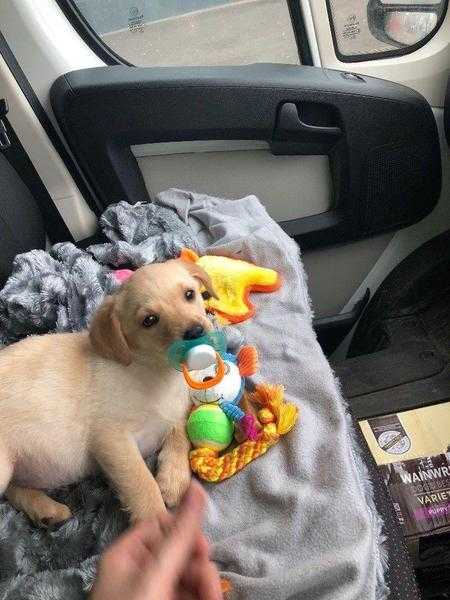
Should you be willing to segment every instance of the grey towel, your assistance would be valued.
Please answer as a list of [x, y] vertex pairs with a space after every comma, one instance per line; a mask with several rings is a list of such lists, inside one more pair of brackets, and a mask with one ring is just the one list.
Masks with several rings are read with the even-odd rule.
[[239, 326], [245, 338], [259, 349], [261, 361], [261, 372], [256, 379], [265, 382], [285, 384], [287, 399], [300, 407], [299, 425], [264, 457], [254, 462], [241, 473], [225, 482], [208, 486], [210, 505], [206, 531], [214, 542], [214, 557], [235, 588], [234, 598], [245, 600], [331, 599], [336, 600], [386, 598], [387, 589], [384, 579], [385, 553], [383, 548], [382, 523], [374, 505], [370, 481], [354, 440], [352, 429], [338, 385], [314, 334], [306, 280], [298, 247], [268, 215], [256, 197], [252, 196], [231, 202], [173, 189], [159, 196], [158, 201], [175, 208], [186, 223], [195, 225], [198, 231], [198, 241], [204, 251], [217, 253], [232, 252], [259, 265], [276, 269], [285, 282], [277, 294], [255, 294], [256, 317]]
[[[300, 424], [275, 447], [236, 476], [220, 484], [207, 486], [210, 498], [206, 530], [214, 544], [214, 558], [234, 586], [233, 599], [270, 600], [300, 599], [311, 600], [383, 599], [387, 596], [381, 519], [375, 510], [370, 482], [353, 437], [353, 432], [338, 385], [314, 335], [306, 282], [298, 247], [272, 220], [254, 196], [231, 202], [174, 189], [159, 195], [151, 211], [154, 217], [160, 208], [171, 209], [177, 233], [158, 230], [153, 237], [172, 235], [170, 243], [152, 244], [170, 254], [187, 241], [179, 232], [196, 237], [191, 247], [210, 252], [233, 252], [260, 265], [275, 268], [285, 280], [279, 293], [256, 295], [257, 317], [234, 329], [259, 348], [262, 368], [257, 380], [285, 384], [287, 398], [300, 406]], [[34, 529], [24, 516], [4, 502], [0, 503], [0, 598], [34, 600], [79, 599], [92, 583], [97, 555], [127, 525], [113, 493], [99, 475], [77, 485], [56, 491], [55, 497], [73, 507], [76, 516], [54, 532]], [[50, 285], [47, 290], [51, 307], [33, 286], [34, 301], [43, 306], [28, 305], [41, 327], [42, 314], [46, 316], [44, 329], [53, 323], [55, 330], [59, 314], [63, 314], [63, 327], [70, 327], [70, 314], [78, 314], [71, 325], [88, 321], [89, 313], [110, 284], [110, 266], [92, 266], [88, 260], [86, 287], [82, 287], [83, 252], [73, 264], [79, 266], [79, 282], [73, 285], [71, 268], [58, 280], [62, 309]], [[126, 261], [140, 263], [160, 258], [159, 252], [144, 254], [139, 246], [146, 243], [145, 232], [134, 220], [132, 207], [121, 205], [119, 209], [111, 208], [106, 220], [112, 246], [107, 247], [107, 262], [120, 266], [124, 259], [113, 245], [124, 241], [127, 245]], [[0, 318], [10, 325], [14, 306], [8, 304], [8, 294], [0, 293]], [[23, 276], [36, 275], [40, 267], [32, 260]], [[20, 281], [25, 295], [28, 286], [17, 271], [15, 285], [5, 289], [15, 290]], [[43, 255], [38, 255], [44, 270], [49, 267]], [[10, 315], [6, 319], [4, 305], [9, 305]], [[100, 255], [95, 247], [87, 256]], [[148, 225], [151, 229], [156, 220], [151, 217]], [[69, 287], [77, 301], [70, 300]], [[76, 251], [69, 247], [68, 257]], [[139, 259], [133, 249], [137, 244]]]

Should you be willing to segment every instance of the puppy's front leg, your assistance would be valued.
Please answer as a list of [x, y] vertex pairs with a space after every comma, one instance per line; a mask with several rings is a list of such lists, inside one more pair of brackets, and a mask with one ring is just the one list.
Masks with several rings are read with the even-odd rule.
[[159, 485], [162, 496], [167, 506], [172, 507], [178, 505], [189, 485], [191, 477], [191, 472], [189, 462], [189, 455], [190, 443], [187, 437], [185, 427], [186, 427], [185, 420], [172, 429], [166, 438], [158, 457], [158, 471], [156, 479]]
[[125, 432], [109, 429], [105, 431], [97, 432], [93, 441], [92, 454], [115, 487], [118, 493], [123, 506], [130, 512], [131, 520], [133, 522], [151, 518], [158, 514], [166, 511], [159, 487], [146, 465], [133, 437]]

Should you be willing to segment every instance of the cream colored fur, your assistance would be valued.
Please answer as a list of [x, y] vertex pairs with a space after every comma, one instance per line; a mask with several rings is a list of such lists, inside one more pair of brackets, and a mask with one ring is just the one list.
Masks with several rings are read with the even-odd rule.
[[[52, 500], [40, 490], [78, 481], [99, 466], [108, 476], [134, 521], [148, 518], [165, 510], [164, 500], [170, 506], [177, 504], [189, 483], [188, 443], [184, 426], [188, 403], [187, 389], [180, 373], [168, 364], [166, 356], [168, 345], [195, 324], [210, 329], [200, 292], [202, 284], [212, 293], [207, 275], [194, 265], [177, 260], [140, 268], [113, 296], [107, 297], [95, 315], [89, 332], [37, 336], [28, 338], [0, 351], [0, 492], [34, 521], [49, 524], [66, 519], [71, 515], [69, 508]], [[160, 447], [158, 474], [155, 481], [142, 458]], [[144, 319], [150, 315], [158, 316], [159, 322], [151, 327], [144, 327]], [[185, 296], [186, 290], [194, 290], [195, 298], [189, 301]]]

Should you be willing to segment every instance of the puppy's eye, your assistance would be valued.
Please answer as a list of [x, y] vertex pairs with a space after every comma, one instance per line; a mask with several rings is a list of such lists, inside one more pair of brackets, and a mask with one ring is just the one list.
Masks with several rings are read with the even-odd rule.
[[143, 327], [149, 328], [157, 324], [160, 318], [156, 315], [147, 315], [144, 319], [142, 323]]
[[195, 291], [191, 289], [190, 289], [186, 291], [185, 292], [185, 298], [189, 301], [190, 301], [194, 300], [195, 296]]
[[210, 293], [206, 290], [202, 292], [202, 296], [203, 300], [207, 301], [208, 300], [212, 297]]

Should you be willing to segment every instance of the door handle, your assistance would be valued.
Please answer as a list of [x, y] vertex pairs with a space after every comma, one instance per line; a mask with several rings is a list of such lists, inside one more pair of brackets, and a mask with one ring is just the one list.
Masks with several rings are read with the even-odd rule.
[[293, 139], [300, 141], [323, 142], [329, 142], [331, 138], [339, 137], [342, 133], [341, 127], [335, 126], [328, 126], [309, 124], [301, 120], [298, 109], [296, 104], [291, 102], [286, 102], [280, 107], [275, 133], [277, 137]]

